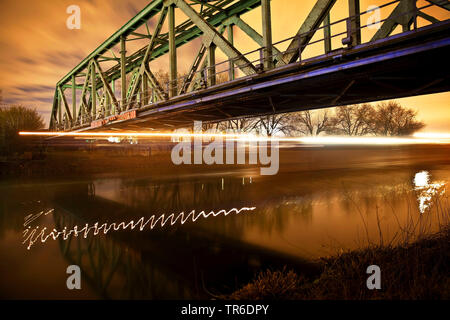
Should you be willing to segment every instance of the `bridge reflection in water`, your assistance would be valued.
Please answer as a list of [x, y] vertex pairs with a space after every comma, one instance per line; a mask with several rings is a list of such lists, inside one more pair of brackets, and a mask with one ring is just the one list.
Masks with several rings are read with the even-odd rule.
[[[61, 237], [57, 239], [62, 254], [69, 263], [79, 265], [87, 282], [104, 298], [135, 298], [166, 299], [175, 298], [185, 299], [213, 297], [215, 293], [235, 290], [240, 282], [250, 279], [256, 271], [265, 266], [281, 267], [285, 265], [300, 268], [308, 273], [317, 271], [312, 265], [301, 259], [236, 240], [241, 238], [242, 226], [238, 219], [249, 220], [244, 215], [213, 218], [184, 225], [167, 226], [163, 228], [147, 229], [143, 232], [127, 230], [96, 235], [90, 233], [86, 239], [72, 235], [66, 240]], [[227, 181], [230, 192], [223, 192], [221, 179], [207, 183], [194, 183], [192, 188], [178, 182], [151, 185], [147, 188], [140, 188], [142, 181], [124, 182], [127, 187], [127, 191], [123, 198], [134, 207], [97, 196], [95, 191], [102, 188], [100, 183], [82, 184], [57, 193], [55, 197], [56, 210], [53, 215], [56, 230], [89, 224], [117, 221], [135, 221], [144, 216], [149, 216], [162, 210], [157, 206], [163, 203], [166, 213], [183, 211], [187, 203], [193, 207], [209, 210], [220, 210], [219, 206], [225, 202], [229, 206], [234, 202], [236, 207], [246, 206], [240, 196], [243, 186], [241, 178]], [[138, 194], [141, 201], [135, 201]], [[248, 220], [244, 225], [252, 222]]]

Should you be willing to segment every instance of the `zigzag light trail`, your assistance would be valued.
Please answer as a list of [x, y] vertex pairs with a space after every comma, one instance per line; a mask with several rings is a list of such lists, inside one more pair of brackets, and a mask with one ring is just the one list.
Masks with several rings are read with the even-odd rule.
[[[29, 251], [33, 245], [40, 240], [43, 243], [50, 239], [56, 240], [61, 237], [64, 241], [68, 240], [71, 235], [78, 237], [80, 233], [86, 239], [91, 232], [95, 236], [99, 235], [101, 232], [105, 235], [111, 231], [128, 230], [126, 229], [135, 230], [138, 226], [141, 233], [149, 224], [149, 229], [152, 230], [159, 224], [162, 229], [170, 220], [170, 227], [179, 222], [183, 225], [189, 220], [195, 223], [201, 216], [205, 219], [212, 217], [216, 217], [220, 215], [227, 216], [233, 213], [237, 215], [249, 211], [254, 211], [257, 207], [244, 207], [240, 209], [235, 208], [228, 210], [223, 209], [219, 211], [211, 211], [208, 213], [202, 211], [196, 214], [196, 210], [192, 210], [189, 214], [182, 212], [177, 215], [173, 214], [167, 216], [163, 214], [157, 218], [155, 214], [148, 218], [142, 217], [137, 221], [132, 220], [128, 222], [112, 223], [105, 223], [101, 224], [98, 222], [92, 225], [87, 224], [83, 227], [75, 226], [70, 230], [66, 227], [61, 231], [54, 229], [46, 234], [48, 227], [42, 228], [39, 232], [39, 225], [33, 228], [29, 227], [23, 231], [23, 240], [22, 244], [26, 244]], [[33, 217], [28, 215], [24, 224], [24, 228], [29, 224]], [[42, 212], [35, 215], [38, 217], [42, 215]], [[48, 213], [54, 212], [52, 208]]]

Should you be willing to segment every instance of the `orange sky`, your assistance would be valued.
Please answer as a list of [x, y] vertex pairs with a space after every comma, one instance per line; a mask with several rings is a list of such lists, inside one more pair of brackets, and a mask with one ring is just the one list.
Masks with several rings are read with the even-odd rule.
[[[0, 87], [3, 91], [4, 103], [18, 103], [35, 107], [48, 120], [51, 108], [55, 84], [87, 55], [144, 7], [150, 0], [79, 0], [75, 1], [57, 0], [42, 0], [38, 1], [20, 0], [0, 0], [0, 68], [1, 72]], [[419, 118], [428, 124], [424, 131], [450, 131], [450, 111], [448, 107], [450, 99], [450, 92], [397, 100], [405, 106], [418, 109]], [[273, 34], [274, 41], [279, 41], [294, 35], [316, 0], [272, 0]], [[82, 30], [69, 30], [66, 26], [67, 15], [66, 8], [74, 3], [81, 7]], [[179, 50], [178, 59], [180, 72], [188, 69], [196, 52], [194, 43]], [[247, 52], [257, 47], [243, 32], [236, 31], [235, 38], [237, 48], [243, 52]], [[261, 33], [261, 15], [259, 9], [242, 16], [244, 20]], [[338, 0], [332, 12], [332, 21], [343, 18], [347, 11], [347, 0]], [[361, 0], [361, 10], [367, 10], [369, 5], [379, 5], [388, 1], [382, 0]], [[426, 11], [441, 20], [450, 18], [449, 13], [443, 10]], [[167, 65], [166, 58], [155, 62], [153, 67], [165, 69]], [[370, 38], [372, 31], [364, 31], [362, 40]], [[337, 26], [331, 31], [334, 33], [342, 31], [342, 26]], [[185, 18], [181, 13], [177, 13], [177, 20], [181, 22]], [[278, 49], [283, 50], [286, 46], [280, 45]], [[225, 57], [218, 53], [218, 59]], [[419, 6], [425, 2], [419, 0]], [[386, 9], [388, 14], [392, 9]], [[315, 49], [311, 48], [312, 55]]]

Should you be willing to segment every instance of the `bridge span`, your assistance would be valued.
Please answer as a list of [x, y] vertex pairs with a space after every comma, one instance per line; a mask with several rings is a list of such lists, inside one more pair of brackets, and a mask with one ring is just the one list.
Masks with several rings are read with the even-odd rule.
[[[358, 0], [318, 0], [294, 36], [275, 44], [272, 40], [270, 0], [212, 1], [154, 0], [135, 17], [86, 58], [57, 84], [49, 130], [66, 131], [81, 131], [102, 129], [153, 130], [168, 130], [179, 127], [191, 126], [193, 121], [214, 122], [232, 119], [344, 105], [450, 91], [450, 2], [446, 0], [423, 1], [409, 0], [386, 1], [376, 9], [362, 11]], [[177, 48], [193, 41], [198, 45], [198, 52], [187, 74], [180, 76], [177, 67]], [[258, 44], [258, 49], [242, 55], [234, 44], [234, 28], [238, 28]], [[262, 10], [262, 36], [240, 18], [242, 14], [258, 8]], [[166, 55], [169, 57], [168, 80], [153, 72], [151, 62]], [[348, 17], [331, 22], [333, 8], [343, 3], [348, 7]], [[126, 55], [127, 43], [136, 39], [145, 41], [145, 46], [129, 56]], [[388, 13], [374, 24], [368, 17], [376, 11]], [[175, 24], [175, 14], [178, 10], [189, 19], [179, 25]], [[216, 62], [216, 49], [221, 50], [228, 60]], [[151, 29], [147, 25], [148, 20], [157, 21]], [[166, 19], [168, 32], [161, 33]], [[120, 58], [113, 52], [120, 46]], [[67, 91], [71, 92], [71, 98], [66, 97]], [[439, 20], [431, 14], [443, 17]], [[139, 28], [147, 28], [143, 34]]]

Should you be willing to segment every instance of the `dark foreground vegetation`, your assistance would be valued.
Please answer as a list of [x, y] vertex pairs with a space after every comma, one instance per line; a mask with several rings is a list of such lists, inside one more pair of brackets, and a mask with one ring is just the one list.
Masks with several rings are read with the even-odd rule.
[[[273, 271], [269, 270], [259, 273], [253, 281], [231, 295], [223, 298], [237, 300], [342, 300], [400, 299], [404, 300], [427, 299], [450, 299], [450, 228], [446, 227], [436, 234], [421, 238], [410, 244], [391, 246], [376, 246], [356, 251], [347, 252], [331, 257], [321, 259], [317, 262], [320, 266], [322, 271], [318, 277], [308, 278], [292, 270]], [[369, 275], [365, 274], [367, 267], [374, 264], [380, 266], [382, 290], [368, 290], [366, 284]]]

